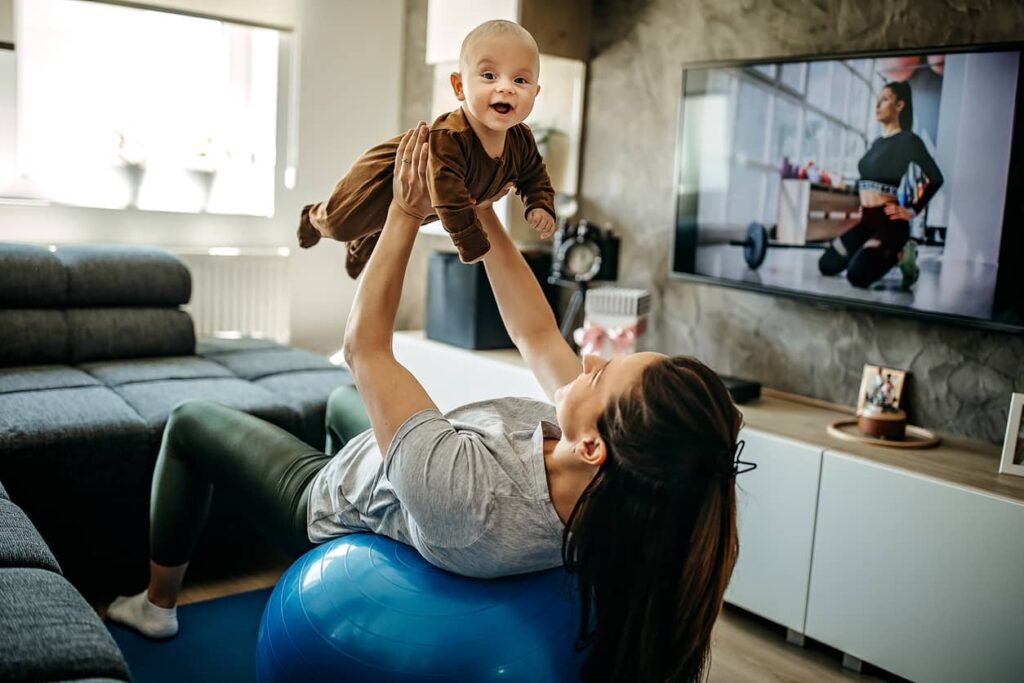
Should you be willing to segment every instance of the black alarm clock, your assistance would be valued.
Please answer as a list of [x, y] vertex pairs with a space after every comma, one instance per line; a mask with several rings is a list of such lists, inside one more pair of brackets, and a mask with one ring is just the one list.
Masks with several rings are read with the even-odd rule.
[[573, 226], [566, 220], [561, 221], [555, 236], [552, 264], [552, 279], [573, 282], [588, 282], [594, 280], [614, 280], [617, 276], [619, 239], [611, 234], [610, 230], [593, 226], [585, 219]]

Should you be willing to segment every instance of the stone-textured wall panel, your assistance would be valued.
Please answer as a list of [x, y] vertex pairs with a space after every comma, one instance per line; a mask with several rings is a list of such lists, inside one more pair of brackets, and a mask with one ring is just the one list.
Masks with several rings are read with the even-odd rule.
[[405, 53], [403, 59], [404, 68], [403, 77], [403, 92], [401, 112], [401, 126], [405, 129], [412, 127], [420, 120], [427, 120], [431, 111], [431, 107], [433, 68], [425, 63], [425, 57], [427, 30], [427, 16], [428, 4], [427, 0], [406, 0], [405, 33]]
[[854, 403], [864, 362], [881, 363], [911, 370], [905, 403], [915, 423], [994, 442], [1002, 441], [1010, 392], [1024, 390], [1024, 338], [893, 316], [835, 308], [726, 288], [683, 282], [669, 277], [669, 258], [674, 220], [674, 165], [682, 64], [686, 62], [857, 51], [875, 49], [1024, 40], [1024, 4], [1018, 0], [964, 0], [871, 2], [838, 0], [596, 0], [586, 109], [583, 169], [583, 216], [615, 225], [623, 239], [621, 279], [631, 285], [649, 287], [653, 293], [655, 314], [648, 346], [669, 352], [695, 354], [723, 373], [756, 378], [768, 386], [846, 404]]
[[[425, 63], [426, 30], [427, 22], [427, 0], [407, 0], [405, 22], [405, 45], [401, 116], [402, 131], [412, 127], [420, 120], [430, 122], [433, 68]], [[411, 254], [401, 301], [396, 317], [396, 329], [423, 329], [425, 325], [425, 309], [429, 254], [435, 250], [453, 250], [449, 238], [424, 234], [418, 238]]]

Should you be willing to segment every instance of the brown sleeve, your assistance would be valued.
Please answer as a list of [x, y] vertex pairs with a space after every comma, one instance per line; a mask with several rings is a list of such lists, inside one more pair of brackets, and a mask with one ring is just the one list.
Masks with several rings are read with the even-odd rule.
[[542, 158], [538, 151], [531, 133], [525, 137], [526, 145], [524, 152], [523, 161], [516, 184], [517, 190], [525, 206], [525, 212], [528, 216], [530, 211], [536, 208], [541, 208], [548, 212], [553, 218], [557, 220], [554, 209], [554, 192]]
[[436, 130], [429, 133], [428, 186], [432, 204], [444, 228], [449, 234], [460, 255], [460, 259], [466, 263], [477, 260], [489, 250], [490, 245], [473, 209], [471, 198], [466, 182], [467, 165], [466, 154], [457, 136], [445, 130]]

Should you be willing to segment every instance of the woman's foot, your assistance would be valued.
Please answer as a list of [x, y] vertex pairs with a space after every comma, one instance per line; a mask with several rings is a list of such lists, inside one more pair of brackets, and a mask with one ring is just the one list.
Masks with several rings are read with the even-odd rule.
[[905, 245], [900, 253], [900, 258], [898, 265], [903, 277], [901, 286], [905, 290], [910, 290], [919, 278], [919, 267], [917, 263], [918, 250], [915, 241], [909, 240]]
[[150, 602], [146, 590], [134, 596], [116, 598], [110, 605], [107, 611], [108, 620], [130, 627], [151, 638], [163, 639], [173, 637], [178, 631], [178, 624], [176, 612], [176, 607], [162, 608]]

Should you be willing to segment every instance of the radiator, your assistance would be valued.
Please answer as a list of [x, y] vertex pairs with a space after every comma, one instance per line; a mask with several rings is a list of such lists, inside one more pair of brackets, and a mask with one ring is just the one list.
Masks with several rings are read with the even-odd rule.
[[287, 345], [290, 335], [290, 318], [288, 256], [288, 248], [269, 249], [216, 247], [207, 249], [186, 248], [170, 249], [186, 264], [192, 275], [192, 294], [190, 303], [185, 308], [193, 319], [197, 336], [211, 336], [225, 338], [255, 337], [271, 339]]

